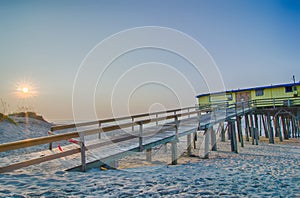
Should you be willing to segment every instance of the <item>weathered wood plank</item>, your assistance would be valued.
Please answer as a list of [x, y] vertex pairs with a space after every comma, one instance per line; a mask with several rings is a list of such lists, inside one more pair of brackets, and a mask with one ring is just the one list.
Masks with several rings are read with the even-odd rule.
[[79, 153], [80, 153], [80, 148], [76, 148], [78, 149], [74, 149], [65, 151], [59, 153], [51, 154], [53, 155], [44, 156], [37, 158], [29, 160], [22, 162], [17, 163], [2, 167], [0, 167], [0, 173], [8, 172], [22, 168], [27, 167], [31, 165], [37, 164], [48, 161], [64, 157]]
[[209, 157], [209, 149], [210, 135], [210, 129], [206, 129], [205, 132], [204, 136], [205, 134], [205, 138], [204, 142], [205, 140], [204, 151], [204, 159], [208, 159]]
[[238, 134], [240, 144], [241, 142], [241, 147], [244, 147], [244, 142], [242, 130], [241, 121], [241, 117], [239, 116], [238, 115], [236, 119]]
[[[95, 125], [99, 123], [106, 123], [120, 121], [128, 119], [131, 119], [145, 117], [153, 115], [156, 115], [170, 113], [192, 109], [195, 110], [195, 107], [191, 106], [193, 107], [189, 107], [174, 109], [165, 111], [161, 111], [150, 113], [146, 113], [128, 116], [125, 116], [117, 118], [113, 118], [105, 119], [94, 121], [80, 123], [76, 123], [72, 124], [55, 126], [51, 127], [51, 130], [54, 131], [66, 129], [79, 127], [86, 126]], [[188, 115], [194, 114], [194, 112], [189, 112], [185, 114]], [[203, 110], [200, 111], [203, 112]]]
[[172, 157], [171, 162], [172, 165], [176, 165], [177, 164], [178, 152], [177, 144], [177, 140], [175, 140], [171, 142], [171, 146], [172, 154], [171, 153]]
[[217, 147], [216, 134], [215, 129], [214, 131], [213, 127], [210, 128], [211, 132], [210, 130], [211, 136], [211, 150], [213, 151], [217, 151]]
[[190, 156], [192, 152], [191, 138], [191, 134], [188, 134], [187, 137], [187, 155]]
[[152, 148], [148, 148], [150, 149], [146, 149], [146, 160], [147, 162], [151, 162], [152, 160]]
[[227, 124], [229, 124], [229, 128], [228, 128], [231, 132], [231, 151], [237, 153], [238, 153], [237, 141], [236, 136], [235, 122], [233, 121], [232, 121]]
[[71, 133], [60, 134], [42, 137], [36, 138], [27, 139], [9, 143], [0, 144], [0, 152], [1, 152], [18, 149], [28, 147], [39, 145], [62, 140], [66, 140], [79, 137], [79, 133], [75, 132], [71, 132]]

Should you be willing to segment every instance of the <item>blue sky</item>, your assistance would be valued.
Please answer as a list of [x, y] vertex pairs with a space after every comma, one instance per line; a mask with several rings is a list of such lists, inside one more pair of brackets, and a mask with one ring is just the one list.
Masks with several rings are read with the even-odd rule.
[[[191, 36], [204, 46], [214, 59], [222, 75], [226, 89], [244, 88], [246, 87], [290, 82], [293, 74], [299, 82], [300, 76], [300, 1], [294, 0], [234, 0], [162, 1], [141, 1], [135, 0], [117, 1], [7, 1], [0, 0], [0, 66], [1, 70], [0, 87], [0, 97], [8, 103], [12, 112], [19, 104], [32, 105], [34, 109], [51, 120], [72, 118], [72, 89], [75, 77], [80, 64], [89, 51], [101, 41], [109, 36], [125, 29], [143, 26], [161, 26], [176, 29]], [[12, 94], [15, 90], [15, 84], [21, 81], [30, 81], [39, 93], [25, 101]], [[199, 86], [196, 90], [197, 94], [207, 91], [198, 78], [190, 81], [199, 82]], [[168, 97], [173, 97], [169, 93]]]

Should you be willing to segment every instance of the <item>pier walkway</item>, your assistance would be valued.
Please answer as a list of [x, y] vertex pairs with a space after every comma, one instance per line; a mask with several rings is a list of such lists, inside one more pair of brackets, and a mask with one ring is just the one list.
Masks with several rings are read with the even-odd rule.
[[[68, 170], [72, 171], [77, 170], [85, 171], [91, 168], [99, 167], [106, 164], [114, 168], [114, 163], [119, 159], [131, 155], [145, 151], [147, 160], [151, 161], [151, 156], [152, 148], [165, 144], [170, 143], [172, 152], [172, 164], [176, 164], [178, 156], [177, 149], [177, 145], [179, 138], [187, 136], [187, 153], [190, 155], [195, 135], [198, 131], [202, 132], [205, 137], [204, 154], [204, 158], [209, 158], [209, 150], [216, 150], [216, 132], [213, 126], [218, 125], [220, 129], [221, 141], [225, 141], [225, 132], [227, 131], [231, 144], [231, 151], [238, 153], [238, 141], [243, 148], [243, 136], [245, 133], [247, 142], [252, 136], [252, 144], [258, 144], [258, 140], [261, 133], [262, 125], [259, 126], [256, 112], [262, 113], [262, 109], [257, 110], [257, 101], [250, 101], [242, 103], [234, 104], [230, 105], [226, 104], [222, 104], [206, 107], [201, 107], [197, 106], [165, 111], [94, 121], [82, 123], [57, 126], [52, 127], [48, 136], [7, 143], [0, 145], [0, 152], [2, 152], [45, 144], [49, 144], [49, 150], [36, 153], [36, 157], [20, 162], [19, 161], [9, 164], [1, 164], [0, 173], [11, 171], [29, 166], [63, 158], [68, 158], [68, 163], [58, 169]], [[274, 133], [273, 126], [264, 123], [265, 134], [268, 132], [271, 144], [272, 138], [274, 142], [274, 134], [277, 138], [280, 133]], [[54, 150], [54, 143], [63, 140], [69, 143]], [[245, 124], [245, 132], [243, 132], [241, 121], [243, 117]], [[299, 136], [299, 119], [295, 128]], [[278, 112], [274, 117], [282, 115]], [[269, 123], [270, 120], [260, 119]], [[274, 127], [277, 131], [278, 124]], [[226, 121], [227, 127], [223, 126]]]

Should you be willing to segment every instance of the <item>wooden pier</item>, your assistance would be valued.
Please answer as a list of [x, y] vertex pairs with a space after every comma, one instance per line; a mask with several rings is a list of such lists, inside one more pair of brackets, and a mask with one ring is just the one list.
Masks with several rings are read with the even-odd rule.
[[[275, 143], [274, 139], [277, 138], [281, 141], [290, 138], [300, 138], [300, 97], [288, 99], [293, 102], [286, 103], [286, 99], [282, 100], [278, 99], [274, 100], [258, 100], [228, 104], [224, 103], [216, 105], [204, 106], [196, 106], [159, 112], [155, 112], [150, 114], [142, 114], [116, 118], [73, 124], [52, 127], [47, 136], [2, 144], [0, 146], [0, 152], [2, 152], [45, 144], [49, 144], [49, 151], [45, 151], [46, 155], [27, 160], [20, 162], [9, 164], [0, 167], [0, 173], [11, 171], [33, 165], [69, 156], [73, 156], [71, 165], [63, 167], [64, 170], [76, 170], [85, 171], [91, 168], [99, 167], [105, 164], [112, 166], [116, 166], [118, 160], [126, 156], [133, 155], [139, 152], [145, 152], [147, 161], [151, 161], [151, 153], [153, 148], [167, 143], [171, 143], [171, 158], [172, 164], [177, 164], [178, 152], [177, 144], [180, 138], [186, 136], [187, 140], [186, 150], [190, 155], [192, 148], [196, 146], [195, 140], [195, 135], [202, 132], [204, 136], [204, 156], [198, 157], [209, 158], [210, 150], [217, 151], [217, 134], [221, 136], [221, 141], [226, 141], [225, 135], [227, 132], [231, 145], [231, 151], [237, 153], [239, 145], [244, 148], [244, 141], [250, 141], [254, 145], [258, 145], [260, 136], [264, 136], [269, 139], [269, 143]], [[62, 140], [68, 141], [69, 145], [63, 146], [61, 151], [53, 151], [53, 143]], [[73, 132], [64, 132], [69, 129]]]

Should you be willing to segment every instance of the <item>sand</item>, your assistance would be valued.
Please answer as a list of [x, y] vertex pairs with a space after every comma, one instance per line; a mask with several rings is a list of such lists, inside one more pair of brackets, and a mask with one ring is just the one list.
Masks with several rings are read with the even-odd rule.
[[[18, 172], [2, 174], [0, 184], [0, 197], [101, 197], [204, 197], [214, 197], [218, 196], [227, 197], [300, 197], [300, 192], [299, 188], [300, 180], [300, 169], [299, 165], [300, 153], [299, 141], [295, 143], [270, 145], [262, 142], [258, 147], [247, 143], [244, 148], [239, 148], [240, 154], [235, 154], [228, 151], [229, 146], [229, 142], [221, 143], [218, 144], [220, 151], [210, 153], [211, 158], [206, 160], [195, 157], [191, 158], [185, 157], [179, 159], [179, 165], [173, 166], [162, 163], [155, 166], [146, 166], [116, 170], [101, 171], [97, 168], [84, 173], [47, 170], [32, 172]], [[122, 166], [122, 160], [119, 165]]]
[[[197, 144], [197, 149], [193, 149], [194, 158], [186, 156], [186, 138], [182, 138], [178, 145], [180, 158], [178, 160], [178, 165], [171, 165], [170, 145], [167, 145], [167, 149], [163, 146], [153, 149], [152, 162], [146, 162], [144, 153], [138, 153], [134, 156], [127, 157], [119, 161], [119, 169], [102, 171], [98, 167], [85, 173], [79, 172], [69, 172], [57, 170], [53, 164], [49, 166], [45, 163], [0, 175], [0, 197], [163, 197], [284, 197], [300, 197], [300, 166], [299, 162], [300, 156], [300, 140], [292, 139], [280, 144], [269, 144], [265, 141], [260, 142], [258, 146], [246, 142], [244, 148], [239, 147], [239, 154], [230, 152], [230, 141], [222, 142], [218, 139], [218, 151], [210, 152], [210, 159], [202, 159], [197, 156], [203, 156], [203, 138], [200, 134]], [[7, 156], [1, 160], [10, 160]]]

